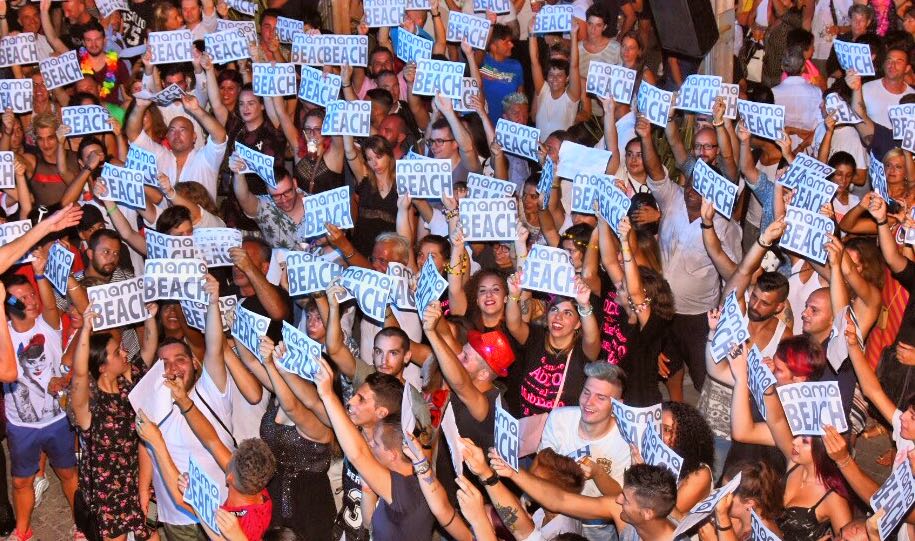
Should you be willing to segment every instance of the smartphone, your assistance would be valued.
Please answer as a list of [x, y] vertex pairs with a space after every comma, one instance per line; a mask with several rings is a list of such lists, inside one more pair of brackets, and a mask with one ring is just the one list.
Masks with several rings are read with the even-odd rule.
[[146, 520], [147, 525], [149, 528], [156, 529], [158, 526], [158, 522], [157, 505], [155, 501], [150, 501], [148, 504], [148, 510]]

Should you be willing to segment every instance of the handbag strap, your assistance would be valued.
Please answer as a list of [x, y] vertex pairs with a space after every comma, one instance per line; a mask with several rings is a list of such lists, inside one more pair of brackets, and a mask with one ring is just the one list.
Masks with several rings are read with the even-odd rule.
[[552, 406], [551, 411], [556, 408], [561, 398], [566, 380], [566, 376], [568, 371], [571, 360], [571, 355], [574, 350], [574, 344], [568, 353], [560, 385]]
[[233, 443], [233, 447], [237, 448], [238, 444], [234, 436], [225, 424], [212, 408], [206, 401], [199, 392], [195, 385], [194, 392], [212, 416], [223, 429], [230, 437]]

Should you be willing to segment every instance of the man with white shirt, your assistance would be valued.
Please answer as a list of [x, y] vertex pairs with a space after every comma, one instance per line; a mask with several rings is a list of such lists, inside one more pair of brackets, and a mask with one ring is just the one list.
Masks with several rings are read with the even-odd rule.
[[[205, 334], [206, 350], [202, 365], [185, 342], [174, 338], [165, 338], [158, 349], [157, 356], [164, 365], [164, 378], [181, 380], [189, 397], [212, 425], [222, 441], [229, 448], [234, 450], [235, 442], [224, 420], [230, 420], [232, 416], [231, 395], [223, 354], [224, 340], [221, 315], [217, 302], [212, 302], [208, 308]], [[187, 411], [182, 411], [173, 404], [171, 410], [158, 424], [169, 453], [179, 472], [188, 471], [191, 456], [220, 488], [220, 501], [224, 501], [226, 494], [224, 471], [194, 434], [183, 415]], [[157, 496], [158, 516], [164, 527], [166, 539], [197, 540], [207, 539], [197, 525], [198, 520], [183, 509], [179, 502], [174, 502], [158, 467], [154, 468], [153, 483]], [[207, 274], [205, 287], [211, 298], [216, 299], [219, 295], [219, 283], [211, 276]], [[149, 487], [140, 486], [141, 505], [146, 506], [149, 500]]]
[[203, 40], [207, 34], [212, 33], [217, 31], [217, 17], [215, 5], [213, 0], [204, 0], [202, 7], [200, 0], [181, 0], [180, 5], [182, 16], [185, 22], [186, 27], [191, 30], [193, 41]]
[[772, 88], [774, 103], [785, 107], [785, 122], [786, 130], [792, 137], [795, 145], [812, 133], [820, 120], [820, 105], [822, 101], [822, 93], [819, 88], [811, 84], [801, 76], [805, 66], [804, 51], [799, 47], [791, 47], [785, 54], [782, 60], [782, 69], [788, 75], [781, 83]]
[[[622, 437], [612, 412], [612, 400], [622, 400], [625, 378], [623, 370], [617, 366], [606, 362], [599, 361], [587, 364], [584, 369], [587, 378], [579, 400], [579, 407], [569, 406], [554, 409], [548, 416], [539, 449], [551, 448], [559, 454], [575, 458], [587, 457], [596, 463], [593, 467], [603, 467], [618, 484], [623, 485], [623, 473], [631, 464], [630, 448]], [[591, 541], [611, 540], [616, 531], [609, 521], [583, 521], [583, 535]], [[589, 496], [599, 496], [600, 492], [593, 480], [588, 480], [582, 493]]]
[[[129, 142], [156, 155], [159, 172], [166, 175], [174, 186], [181, 181], [196, 181], [203, 185], [215, 201], [217, 193], [217, 178], [226, 148], [227, 138], [225, 129], [214, 116], [205, 111], [193, 95], [185, 95], [180, 102], [186, 115], [177, 116], [169, 121], [166, 137], [170, 150], [156, 142], [143, 130], [143, 116], [152, 102], [136, 97], [136, 105], [126, 120], [125, 132]], [[209, 134], [203, 148], [194, 148], [197, 137], [191, 118], [199, 123]]]
[[[197, 99], [201, 107], [206, 109], [209, 103], [209, 98], [206, 74], [196, 59], [193, 63], [193, 71], [188, 68], [192, 65], [187, 63], [174, 63], [160, 65], [158, 68], [147, 62], [142, 81], [144, 90], [155, 93], [174, 84], [178, 86], [183, 92], [193, 94]], [[162, 106], [157, 105], [167, 126], [176, 116], [185, 116], [185, 112], [180, 101], [176, 100], [168, 105]], [[190, 118], [197, 136], [195, 147], [200, 148], [205, 144], [207, 132], [213, 134], [193, 118]], [[154, 77], [154, 69], [159, 69], [159, 78]], [[194, 49], [195, 60], [199, 53]], [[191, 85], [192, 81], [196, 81], [192, 89]]]
[[887, 52], [883, 64], [884, 77], [863, 84], [861, 89], [867, 114], [874, 122], [888, 129], [892, 128], [888, 114], [889, 107], [899, 104], [901, 97], [915, 92], [906, 82], [906, 78], [911, 70], [908, 51], [900, 47], [891, 47]]
[[[636, 125], [636, 132], [642, 143], [643, 163], [648, 173], [648, 184], [657, 202], [662, 215], [659, 238], [664, 276], [673, 291], [677, 311], [671, 324], [671, 337], [681, 350], [696, 390], [701, 389], [706, 374], [704, 365], [705, 345], [702, 339], [708, 332], [707, 312], [718, 306], [720, 295], [720, 278], [703, 244], [701, 230], [714, 228], [725, 252], [734, 262], [741, 259], [741, 233], [737, 225], [717, 212], [711, 223], [704, 223], [700, 216], [702, 197], [693, 187], [691, 180], [682, 188], [665, 174], [652, 138], [650, 124], [646, 118], [640, 117]], [[678, 367], [671, 367], [673, 392], [681, 389], [682, 373]], [[673, 128], [668, 125], [668, 134], [677, 128], [672, 120]], [[705, 156], [700, 153], [697, 157], [704, 160]]]

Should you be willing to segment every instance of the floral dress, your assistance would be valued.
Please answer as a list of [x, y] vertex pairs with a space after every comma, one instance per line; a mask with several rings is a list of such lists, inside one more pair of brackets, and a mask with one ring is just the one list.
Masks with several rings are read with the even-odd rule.
[[92, 418], [89, 431], [79, 430], [82, 450], [82, 458], [79, 469], [79, 485], [86, 495], [87, 502], [98, 518], [100, 533], [107, 538], [114, 538], [133, 531], [136, 539], [149, 539], [145, 516], [140, 507], [138, 483], [138, 448], [139, 438], [135, 430], [135, 414], [128, 400], [128, 394], [146, 370], [140, 357], [135, 357], [132, 362], [131, 374], [132, 382], [121, 376], [117, 380], [119, 392], [115, 393], [101, 392], [93, 382], [90, 403]]

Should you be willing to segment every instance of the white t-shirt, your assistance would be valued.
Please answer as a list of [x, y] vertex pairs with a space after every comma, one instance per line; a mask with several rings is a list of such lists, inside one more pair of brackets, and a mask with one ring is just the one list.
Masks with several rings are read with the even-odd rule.
[[61, 368], [62, 346], [62, 334], [60, 329], [54, 329], [39, 315], [31, 329], [23, 333], [18, 332], [8, 322], [14, 350], [16, 352], [18, 376], [15, 383], [3, 384], [6, 418], [10, 424], [21, 427], [42, 428], [64, 418], [65, 414], [55, 397], [46, 391], [51, 378], [63, 375]]
[[205, 145], [201, 148], [192, 149], [188, 155], [179, 177], [177, 169], [177, 160], [172, 152], [150, 138], [145, 131], [141, 131], [140, 135], [131, 143], [156, 155], [158, 172], [167, 175], [173, 185], [181, 181], [195, 181], [204, 186], [215, 202], [217, 196], [218, 174], [226, 149], [227, 140], [221, 143], [215, 142], [212, 137], [207, 137]]
[[834, 36], [827, 33], [827, 28], [831, 26], [849, 26], [848, 10], [852, 4], [852, 0], [823, 0], [816, 3], [811, 30], [814, 36], [814, 48], [813, 59], [824, 60], [828, 58], [833, 47]]
[[[829, 153], [829, 157], [839, 151], [844, 151], [848, 153], [855, 159], [856, 165], [856, 169], [867, 169], [868, 159], [866, 151], [861, 139], [853, 125], [842, 125], [837, 127], [834, 131]], [[824, 122], [820, 122], [817, 126], [814, 133], [814, 143], [810, 148], [810, 155], [816, 158], [826, 131]]]
[[[190, 456], [193, 456], [202, 469], [212, 478], [220, 490], [219, 501], [224, 501], [227, 495], [227, 489], [225, 485], [225, 474], [191, 429], [177, 407], [173, 405], [171, 413], [158, 425], [170, 455], [179, 472], [188, 472]], [[227, 383], [225, 392], [220, 392], [205, 368], [189, 395], [199, 410], [213, 426], [221, 441], [229, 448], [233, 448], [231, 436], [211, 414], [210, 409], [232, 430], [232, 385]], [[153, 482], [157, 496], [159, 518], [163, 523], [175, 525], [188, 525], [198, 523], [197, 518], [177, 506], [163, 480], [157, 464], [154, 469]]]
[[915, 448], [915, 442], [903, 438], [901, 434], [901, 418], [904, 412], [897, 409], [894, 413], [891, 421], [892, 427], [892, 439], [897, 449], [893, 465], [894, 468], [906, 460], [908, 452]]
[[531, 517], [535, 528], [533, 532], [526, 538], [522, 541], [548, 541], [563, 533], [571, 533], [581, 535], [582, 531], [581, 521], [565, 515], [557, 515], [548, 523], [544, 526], [545, 512], [543, 508], [539, 508]]
[[[566, 456], [577, 456], [583, 449], [587, 448], [586, 454], [599, 463], [609, 461], [611, 465], [610, 476], [622, 486], [624, 473], [631, 463], [630, 448], [621, 435], [615, 422], [610, 431], [601, 438], [594, 440], [584, 439], [579, 430], [581, 411], [578, 406], [567, 406], [554, 409], [549, 415], [541, 438], [540, 449], [551, 448], [558, 454]], [[591, 496], [597, 496], [601, 494], [592, 480], [588, 480], [582, 493]]]
[[863, 98], [868, 116], [875, 122], [889, 129], [892, 128], [888, 114], [888, 108], [899, 104], [901, 98], [906, 95], [915, 93], [910, 87], [906, 86], [905, 91], [899, 94], [895, 94], [891, 93], [884, 87], [882, 79], [876, 79], [862, 85]]

